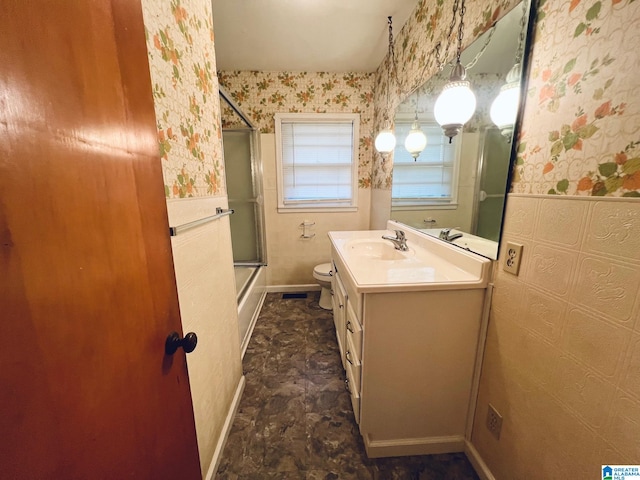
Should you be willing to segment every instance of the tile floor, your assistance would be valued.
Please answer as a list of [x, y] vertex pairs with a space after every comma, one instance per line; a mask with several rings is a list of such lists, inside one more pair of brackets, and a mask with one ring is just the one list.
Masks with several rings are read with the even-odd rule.
[[243, 361], [246, 387], [217, 471], [216, 479], [344, 479], [461, 480], [478, 478], [464, 454], [452, 454], [374, 459], [367, 458], [344, 384], [344, 374], [339, 355], [331, 312], [320, 309], [317, 303], [319, 292], [309, 292], [307, 299], [282, 299], [282, 294], [268, 294], [258, 320]]

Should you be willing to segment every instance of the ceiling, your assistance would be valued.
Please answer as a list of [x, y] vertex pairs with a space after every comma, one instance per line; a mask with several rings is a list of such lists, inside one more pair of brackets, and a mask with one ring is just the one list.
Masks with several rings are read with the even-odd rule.
[[394, 35], [398, 34], [419, 0], [212, 0], [213, 12], [217, 69], [221, 71], [242, 70], [276, 71], [345, 72], [374, 72], [388, 51], [388, 34], [387, 17], [392, 15]]

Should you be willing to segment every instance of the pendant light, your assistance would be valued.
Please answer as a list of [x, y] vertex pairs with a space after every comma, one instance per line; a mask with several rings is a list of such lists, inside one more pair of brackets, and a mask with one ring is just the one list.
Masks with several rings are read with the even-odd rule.
[[490, 115], [491, 119], [505, 137], [511, 138], [517, 114], [520, 95], [521, 64], [518, 61], [511, 69], [507, 75], [506, 80], [506, 84], [502, 86], [499, 94], [492, 103], [490, 110]]
[[394, 150], [396, 143], [396, 137], [391, 127], [391, 123], [389, 118], [390, 104], [391, 74], [391, 68], [395, 65], [393, 43], [392, 21], [392, 17], [388, 16], [389, 44], [387, 72], [387, 100], [386, 109], [383, 115], [384, 121], [384, 127], [376, 136], [374, 143], [376, 150], [384, 156]]
[[525, 29], [527, 8], [527, 2], [523, 0], [522, 4], [523, 12], [520, 24], [520, 33], [518, 46], [516, 52], [515, 63], [508, 73], [506, 79], [506, 83], [502, 86], [499, 94], [493, 102], [490, 109], [490, 117], [494, 124], [500, 129], [502, 134], [510, 140], [513, 132], [513, 129], [516, 119], [520, 97], [521, 64], [524, 46]]
[[452, 69], [449, 81], [443, 88], [442, 92], [437, 99], [434, 106], [434, 116], [439, 125], [443, 128], [445, 135], [449, 137], [451, 144], [451, 139], [460, 132], [463, 126], [475, 114], [476, 104], [476, 96], [470, 88], [470, 82], [466, 80], [466, 71], [460, 60], [462, 49], [462, 43], [464, 31], [464, 25], [463, 20], [466, 9], [464, 0], [455, 0], [453, 8], [453, 15], [452, 28], [455, 23], [456, 12], [460, 3], [460, 19], [458, 31], [458, 41], [456, 63]]
[[425, 148], [427, 144], [427, 136], [422, 131], [418, 119], [419, 93], [419, 88], [416, 92], [416, 100], [415, 117], [410, 131], [405, 140], [404, 144], [406, 149], [416, 161], [418, 156]]
[[385, 128], [380, 131], [376, 137], [374, 144], [377, 151], [382, 154], [387, 154], [394, 150], [396, 143], [396, 138], [394, 133], [390, 126], [390, 122], [387, 120], [385, 124]]

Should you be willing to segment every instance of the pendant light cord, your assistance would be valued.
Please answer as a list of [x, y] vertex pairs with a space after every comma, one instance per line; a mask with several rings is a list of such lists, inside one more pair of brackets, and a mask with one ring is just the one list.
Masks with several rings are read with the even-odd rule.
[[[450, 49], [451, 42], [447, 41], [446, 47], [444, 52], [441, 52], [442, 42], [438, 42], [434, 48], [436, 61], [439, 70], [442, 71], [446, 63], [446, 58], [448, 58], [449, 49]], [[449, 27], [449, 31], [446, 38], [449, 40], [453, 34], [455, 27], [456, 23], [457, 13], [459, 6], [460, 0], [455, 0], [452, 7], [453, 14], [451, 23]], [[444, 61], [443, 62], [442, 57], [444, 57]]]
[[[387, 76], [386, 107], [386, 111], [384, 112], [385, 128], [390, 128], [390, 119], [389, 115], [391, 102], [390, 101], [391, 79], [392, 73], [392, 67], [395, 71], [395, 53], [393, 43], [392, 16], [388, 16], [388, 43], [389, 41], [387, 60], [389, 64], [387, 67]], [[398, 72], [394, 72], [396, 77], [397, 79], [397, 73]]]
[[458, 31], [458, 42], [457, 53], [456, 57], [457, 63], [460, 63], [460, 59], [462, 51], [462, 45], [464, 34], [464, 17], [466, 10], [465, 0], [462, 0], [460, 8], [460, 19]]
[[528, 4], [528, 0], [522, 0], [522, 16], [520, 22], [520, 30], [518, 47], [516, 52], [515, 63], [521, 63], [523, 57], [524, 51], [525, 38], [526, 28], [526, 21]]

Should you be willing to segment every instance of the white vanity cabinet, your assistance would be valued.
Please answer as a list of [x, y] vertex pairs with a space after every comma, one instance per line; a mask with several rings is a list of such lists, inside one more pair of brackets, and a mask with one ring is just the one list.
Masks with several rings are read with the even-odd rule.
[[[441, 284], [432, 289], [404, 285], [358, 282], [357, 267], [349, 264], [352, 259], [339, 242], [334, 242], [331, 233], [334, 268], [337, 273], [336, 284], [346, 292], [346, 305], [336, 312], [343, 317], [335, 323], [346, 373], [346, 381], [355, 414], [369, 457], [459, 452], [464, 450], [467, 425], [472, 405], [472, 391], [486, 286], [486, 282], [457, 284], [454, 288]], [[386, 278], [395, 278], [398, 272], [388, 271]]]

